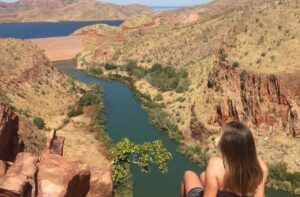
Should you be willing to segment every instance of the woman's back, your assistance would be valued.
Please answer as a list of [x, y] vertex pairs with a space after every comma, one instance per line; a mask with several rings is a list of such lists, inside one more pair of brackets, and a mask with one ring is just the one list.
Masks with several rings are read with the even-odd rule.
[[223, 158], [214, 157], [210, 159], [205, 172], [200, 175], [200, 179], [195, 173], [189, 171], [185, 173], [184, 179], [181, 190], [182, 192], [182, 196], [193, 197], [226, 197], [247, 196], [254, 193], [254, 197], [264, 197], [264, 189], [268, 174], [267, 168], [265, 164], [257, 155], [254, 139], [252, 133], [248, 127], [237, 121], [232, 121], [226, 125], [226, 126], [223, 130], [221, 138], [219, 142], [219, 149]]
[[[218, 157], [212, 157], [209, 162], [207, 166], [206, 171], [200, 175], [200, 180], [204, 187], [206, 188], [217, 187], [218, 191], [217, 197], [225, 197], [242, 196], [242, 194], [238, 193], [234, 193], [234, 192], [227, 189], [224, 189], [224, 178], [226, 171], [226, 166], [224, 160]], [[264, 189], [264, 185], [268, 175], [268, 171], [267, 167], [264, 162], [260, 159], [259, 160], [260, 165], [263, 170], [263, 176], [262, 187], [258, 187], [254, 195], [256, 197], [262, 197], [264, 192], [265, 191], [260, 189]], [[205, 195], [203, 196], [209, 196], [209, 194]]]

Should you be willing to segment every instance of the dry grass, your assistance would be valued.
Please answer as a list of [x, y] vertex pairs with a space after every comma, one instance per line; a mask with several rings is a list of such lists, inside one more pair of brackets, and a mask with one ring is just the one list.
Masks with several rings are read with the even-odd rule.
[[83, 161], [93, 168], [103, 169], [109, 166], [109, 161], [107, 157], [108, 153], [105, 144], [96, 139], [97, 133], [93, 132], [93, 128], [91, 126], [91, 116], [84, 114], [76, 117], [70, 118], [70, 122], [64, 127], [58, 131], [58, 135], [64, 136], [65, 138], [64, 155], [70, 157], [79, 159]]
[[[189, 125], [191, 117], [191, 106], [195, 103], [195, 110], [197, 119], [210, 129], [216, 131], [220, 131], [220, 127], [209, 123], [216, 111], [215, 106], [219, 101], [227, 98], [221, 98], [224, 94], [219, 93], [219, 98], [214, 98], [215, 94], [209, 91], [207, 87], [208, 76], [215, 62], [217, 51], [221, 48], [225, 48], [230, 63], [239, 62], [240, 67], [252, 73], [266, 75], [275, 74], [281, 78], [285, 78], [288, 83], [292, 84], [296, 79], [289, 83], [291, 76], [300, 76], [299, 58], [300, 26], [300, 6], [299, 1], [293, 0], [280, 1], [266, 0], [251, 0], [241, 1], [229, 0], [225, 1], [219, 0], [206, 5], [181, 11], [158, 14], [151, 17], [155, 23], [150, 26], [143, 26], [144, 21], [134, 20], [126, 22], [130, 24], [140, 24], [140, 28], [124, 30], [118, 36], [123, 38], [117, 42], [111, 38], [97, 36], [90, 39], [86, 44], [86, 48], [79, 57], [91, 63], [103, 63], [108, 62], [121, 65], [133, 60], [140, 66], [149, 68], [155, 63], [182, 68], [188, 70], [191, 83], [189, 91], [182, 94], [177, 94], [171, 91], [167, 92], [161, 92], [153, 87], [145, 80], [137, 81], [136, 86], [139, 91], [150, 94], [152, 98], [162, 93], [163, 101], [158, 101], [166, 104], [165, 110], [169, 113], [173, 121], [185, 135], [187, 144], [199, 143], [191, 138]], [[271, 161], [273, 156], [281, 154], [280, 146], [284, 147], [289, 143], [273, 140], [267, 142], [277, 144], [276, 148], [271, 148], [255, 130], [254, 132], [258, 140], [258, 146], [266, 160]], [[288, 163], [290, 169], [295, 170], [297, 162], [296, 157], [292, 156], [282, 159]], [[296, 146], [287, 146], [284, 150], [293, 150], [297, 156], [300, 148]], [[299, 139], [292, 139], [287, 136], [286, 140], [292, 144], [299, 143]], [[198, 14], [199, 18], [195, 20], [187, 20], [192, 14]], [[297, 91], [297, 85], [291, 85], [289, 91]], [[182, 103], [175, 100], [181, 96], [185, 99]], [[239, 97], [241, 92], [237, 91], [233, 95]], [[208, 146], [214, 147], [212, 142], [208, 140]], [[218, 138], [220, 132], [215, 132], [214, 137]], [[263, 133], [268, 136], [268, 128]], [[92, 26], [88, 31], [93, 32]]]

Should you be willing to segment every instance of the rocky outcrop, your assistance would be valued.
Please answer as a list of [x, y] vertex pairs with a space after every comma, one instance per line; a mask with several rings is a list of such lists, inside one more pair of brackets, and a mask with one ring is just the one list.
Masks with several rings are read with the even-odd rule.
[[[242, 69], [237, 66], [230, 65], [228, 61], [224, 58], [225, 54], [224, 50], [220, 50], [218, 54], [218, 59], [217, 63], [209, 75], [207, 87], [213, 91], [213, 98], [216, 103], [215, 106], [215, 114], [212, 118], [212, 123], [218, 123], [221, 127], [227, 122], [234, 119], [244, 121], [256, 128], [268, 129], [281, 131], [284, 130], [289, 130], [294, 137], [300, 136], [300, 124], [298, 116], [300, 109], [299, 101], [300, 93], [300, 78], [296, 76], [289, 76], [281, 74], [276, 75], [274, 74], [269, 75], [250, 72]], [[288, 79], [294, 79], [291, 81]]]
[[17, 153], [21, 150], [22, 150], [21, 142], [19, 142], [18, 129], [19, 131], [19, 120], [16, 114], [10, 109], [4, 106], [4, 104], [0, 103], [0, 160], [10, 161], [14, 160]]
[[109, 166], [105, 169], [91, 169], [91, 175], [90, 188], [89, 197], [112, 197], [113, 188], [112, 177], [112, 171], [111, 166]]
[[38, 174], [37, 178], [38, 190], [38, 197], [71, 197], [75, 196], [82, 197], [86, 196], [89, 191], [90, 187], [90, 171], [88, 166], [82, 162], [74, 159], [68, 158], [53, 154], [43, 154], [38, 165]]
[[191, 116], [190, 125], [191, 137], [196, 140], [199, 140], [200, 142], [204, 142], [205, 140], [210, 134], [211, 133], [210, 130], [205, 127], [204, 124], [197, 119], [195, 111], [195, 104], [193, 104], [191, 108]]
[[6, 175], [1, 178], [0, 179], [0, 197], [2, 193], [3, 194], [10, 196], [35, 196], [36, 189], [35, 184], [35, 179], [37, 171], [36, 165], [38, 161], [38, 157], [36, 157], [29, 153], [19, 153], [14, 164], [10, 167], [6, 174]]
[[0, 196], [19, 197], [84, 197], [88, 195], [91, 196], [112, 197], [112, 178], [110, 165], [105, 169], [93, 169], [91, 178], [91, 171], [86, 163], [84, 163], [79, 160], [61, 156], [63, 155], [64, 137], [57, 136], [55, 130], [51, 131], [48, 135], [46, 146], [40, 157], [35, 156], [31, 153], [26, 153], [24, 152], [18, 153], [14, 162], [7, 162], [6, 158], [12, 159], [14, 154], [8, 151], [3, 151], [4, 150], [11, 150], [7, 147], [13, 147], [14, 143], [6, 143], [6, 140], [10, 140], [15, 138], [4, 136], [11, 136], [7, 134], [13, 133], [13, 136], [17, 136], [18, 126], [18, 117], [9, 109], [1, 105], [1, 138], [2, 142], [8, 146], [1, 146], [1, 151], [4, 153], [2, 158], [6, 161], [0, 161]]
[[21, 197], [25, 196], [52, 197], [71, 197], [75, 196], [82, 197], [86, 196], [89, 191], [90, 186], [90, 171], [87, 165], [78, 160], [64, 157], [58, 155], [45, 153], [39, 158], [29, 153], [19, 153], [15, 162], [9, 169], [5, 175], [0, 178], [0, 196], [12, 196]]

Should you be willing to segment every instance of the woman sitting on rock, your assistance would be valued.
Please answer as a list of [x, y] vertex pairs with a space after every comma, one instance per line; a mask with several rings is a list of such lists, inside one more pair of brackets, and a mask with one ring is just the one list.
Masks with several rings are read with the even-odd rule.
[[188, 171], [185, 172], [181, 189], [181, 197], [234, 197], [254, 195], [254, 197], [265, 197], [264, 190], [268, 174], [268, 170], [265, 164], [257, 155], [254, 139], [250, 129], [240, 122], [232, 121], [226, 125], [219, 143], [219, 148], [223, 158], [214, 157], [210, 159], [205, 172], [201, 173], [199, 178], [194, 172]]

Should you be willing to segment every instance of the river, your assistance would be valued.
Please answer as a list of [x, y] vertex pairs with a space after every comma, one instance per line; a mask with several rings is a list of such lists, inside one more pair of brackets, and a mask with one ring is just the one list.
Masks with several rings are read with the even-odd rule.
[[[158, 170], [154, 170], [149, 174], [140, 173], [138, 169], [133, 169], [134, 181], [134, 197], [175, 197], [179, 196], [179, 188], [184, 171], [188, 169], [200, 173], [201, 170], [181, 154], [176, 152], [177, 144], [171, 140], [162, 132], [149, 123], [149, 118], [147, 112], [141, 107], [141, 103], [134, 98], [133, 93], [128, 86], [119, 82], [102, 80], [87, 75], [83, 72], [74, 68], [73, 65], [73, 61], [56, 62], [56, 65], [65, 73], [75, 79], [88, 84], [98, 84], [102, 86], [104, 90], [104, 100], [106, 109], [107, 129], [109, 135], [114, 142], [117, 142], [123, 138], [126, 137], [137, 143], [141, 143], [158, 139], [162, 141], [164, 145], [173, 155], [173, 159], [169, 163], [169, 172], [166, 174], [161, 174]], [[291, 197], [297, 195], [292, 195], [285, 192], [266, 189], [267, 197]]]
[[[141, 143], [146, 141], [161, 140], [166, 148], [173, 154], [173, 159], [169, 163], [169, 172], [166, 174], [161, 174], [157, 169], [153, 169], [150, 174], [144, 174], [135, 168], [132, 169], [134, 177], [134, 197], [175, 197], [179, 196], [179, 188], [184, 171], [189, 169], [200, 173], [201, 169], [196, 166], [185, 157], [177, 152], [177, 144], [171, 140], [162, 132], [149, 123], [149, 118], [147, 112], [142, 109], [140, 102], [133, 97], [133, 93], [127, 85], [114, 81], [107, 81], [95, 78], [87, 75], [83, 72], [74, 68], [72, 61], [64, 61], [55, 63], [63, 72], [77, 80], [88, 84], [95, 83], [101, 85], [104, 90], [104, 98], [106, 110], [107, 128], [109, 135], [114, 142], [117, 142], [123, 138], [126, 137], [137, 143]], [[90, 24], [89, 22], [78, 22], [78, 24], [63, 22], [64, 26], [62, 30], [57, 27], [62, 27], [62, 24], [46, 23], [16, 23], [0, 24], [0, 37], [31, 38], [61, 36], [73, 31], [77, 28]], [[295, 197], [298, 195], [293, 195], [286, 192], [267, 189], [267, 197]], [[106, 21], [105, 24], [120, 25], [121, 21]], [[35, 32], [28, 34], [34, 26]], [[100, 21], [91, 23], [103, 23]], [[51, 29], [52, 33], [46, 32]], [[52, 29], [55, 27], [59, 29]]]

